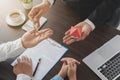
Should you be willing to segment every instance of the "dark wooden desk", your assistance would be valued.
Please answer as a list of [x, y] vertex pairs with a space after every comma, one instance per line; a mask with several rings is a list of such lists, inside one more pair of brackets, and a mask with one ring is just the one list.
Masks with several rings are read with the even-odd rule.
[[[94, 30], [86, 40], [79, 42], [73, 44], [68, 46], [66, 45], [69, 48], [69, 51], [67, 53], [64, 57], [72, 57], [80, 61], [81, 61], [81, 65], [78, 66], [77, 75], [77, 79], [80, 80], [101, 80], [82, 62], [82, 59], [101, 46], [106, 42], [116, 35], [116, 34], [120, 34], [120, 32], [113, 28], [107, 27], [98, 27], [100, 28], [96, 28], [96, 30]], [[45, 15], [44, 16], [48, 18], [48, 22], [44, 25], [44, 28], [50, 27], [51, 28], [54, 30], [54, 35], [52, 37], [53, 39], [62, 44], [65, 45], [65, 44], [62, 43], [62, 39], [64, 35], [65, 31], [66, 31], [71, 27], [69, 26], [74, 25], [80, 22], [80, 16], [69, 7], [63, 3], [59, 0], [57, 0], [55, 5], [51, 8], [47, 14]], [[0, 40], [4, 42], [9, 41], [7, 40], [12, 40], [16, 39], [21, 36], [24, 32], [21, 28], [16, 29], [7, 26], [4, 20], [5, 16], [2, 16], [2, 20], [0, 19]], [[43, 80], [48, 80], [56, 74], [58, 73], [62, 65], [61, 61], [60, 63], [59, 61], [53, 68], [45, 77]], [[7, 70], [5, 67], [5, 71], [9, 73], [10, 75], [11, 71], [11, 69], [8, 65]], [[7, 65], [6, 63], [2, 64], [3, 66]], [[10, 79], [8, 74], [8, 78], [7, 80], [11, 80]], [[1, 17], [1, 11], [0, 13], [0, 17]], [[3, 0], [6, 1], [10, 1], [8, 0]], [[7, 75], [4, 75], [5, 78]], [[4, 34], [5, 36], [2, 35]], [[2, 73], [1, 71], [0, 73]], [[7, 32], [9, 33], [6, 33]], [[4, 72], [4, 69], [3, 70]]]
[[[26, 32], [22, 30], [21, 27], [22, 26], [14, 27], [8, 26], [6, 22], [6, 17], [11, 10], [16, 9], [20, 9], [26, 16], [27, 18], [27, 15], [30, 10], [25, 10], [19, 0], [3, 0], [5, 1], [0, 1], [0, 11], [1, 9], [0, 14], [0, 43], [6, 42], [12, 40], [14, 40], [22, 36], [22, 35]], [[42, 0], [34, 0], [33, 5], [39, 4]]]

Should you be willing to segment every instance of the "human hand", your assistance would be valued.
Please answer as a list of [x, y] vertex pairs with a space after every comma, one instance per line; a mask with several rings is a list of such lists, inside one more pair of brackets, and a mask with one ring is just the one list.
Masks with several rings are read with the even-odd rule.
[[64, 61], [61, 69], [59, 73], [57, 74], [63, 78], [65, 78], [67, 74], [68, 68], [68, 66]]
[[17, 64], [13, 67], [13, 71], [16, 75], [20, 74], [24, 74], [30, 76], [31, 78], [33, 73], [32, 66], [32, 60], [25, 56], [24, 55], [21, 59], [17, 59]]
[[38, 25], [37, 24], [38, 28], [40, 28], [40, 24], [39, 21], [40, 17], [46, 13], [47, 13], [48, 9], [49, 11], [50, 6], [50, 2], [47, 0], [42, 0], [44, 1], [40, 4], [39, 4], [32, 8], [32, 9], [28, 15], [29, 19], [35, 24], [36, 22]]
[[67, 73], [69, 80], [77, 80], [76, 76], [77, 64], [73, 61], [72, 61], [68, 63], [68, 72]]
[[70, 34], [70, 29], [66, 32], [64, 37], [63, 38], [63, 43], [68, 44], [68, 45], [77, 41], [83, 40], [89, 35], [92, 30], [91, 26], [87, 23], [85, 22], [81, 22], [76, 25], [74, 26], [77, 27], [82, 28], [82, 30], [81, 37], [79, 38], [73, 38]]
[[81, 63], [79, 61], [73, 58], [65, 57], [67, 58], [62, 58], [61, 60], [64, 64], [64, 62], [68, 64], [68, 63], [73, 62], [74, 62], [79, 65]]
[[37, 44], [51, 36], [53, 33], [53, 31], [51, 29], [47, 28], [48, 29], [44, 29], [40, 31], [36, 31], [36, 29], [30, 30], [32, 31], [27, 32], [23, 35], [21, 39], [23, 47], [26, 48], [30, 48], [36, 46]]

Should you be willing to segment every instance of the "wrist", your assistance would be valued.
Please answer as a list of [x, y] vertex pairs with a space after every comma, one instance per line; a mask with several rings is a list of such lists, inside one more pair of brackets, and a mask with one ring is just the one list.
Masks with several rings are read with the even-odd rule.
[[94, 28], [95, 30], [95, 25], [94, 24], [91, 20], [87, 19], [83, 22], [85, 22], [88, 23], [91, 27], [93, 32]]
[[68, 76], [69, 80], [77, 80], [76, 75], [76, 73], [74, 73]]
[[58, 75], [59, 76], [63, 78], [65, 78], [65, 76], [60, 73], [62, 72], [59, 72]]
[[42, 3], [50, 6], [51, 4], [49, 0], [43, 0]]
[[88, 30], [89, 28], [90, 33], [92, 30], [91, 24], [90, 26], [87, 22], [84, 23], [88, 25], [86, 26]]
[[77, 80], [76, 77], [77, 76], [72, 76], [68, 79], [71, 80]]
[[21, 40], [22, 46], [26, 49], [27, 48], [25, 44], [25, 42], [23, 38], [21, 38]]

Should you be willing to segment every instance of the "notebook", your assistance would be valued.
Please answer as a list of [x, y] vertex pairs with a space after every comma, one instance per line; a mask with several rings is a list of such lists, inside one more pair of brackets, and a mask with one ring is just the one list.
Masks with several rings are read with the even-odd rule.
[[[54, 39], [49, 38], [45, 40], [40, 43], [36, 46], [32, 48], [27, 49], [24, 53], [19, 56], [20, 57], [24, 55], [25, 55], [31, 58], [32, 60], [33, 67], [33, 71], [34, 71], [36, 66], [39, 59], [40, 58], [41, 58], [41, 62], [34, 77], [33, 76], [33, 80], [42, 80], [45, 76], [54, 66], [62, 57], [66, 52], [68, 49], [69, 48], [65, 47], [62, 45], [53, 40]], [[13, 66], [16, 62], [16, 59], [11, 65]]]

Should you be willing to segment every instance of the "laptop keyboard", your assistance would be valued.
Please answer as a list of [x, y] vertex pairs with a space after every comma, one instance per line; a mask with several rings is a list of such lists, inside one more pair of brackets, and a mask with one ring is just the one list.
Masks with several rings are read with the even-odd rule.
[[117, 54], [108, 61], [98, 68], [99, 71], [109, 80], [113, 80], [116, 76], [120, 74], [120, 52]]

